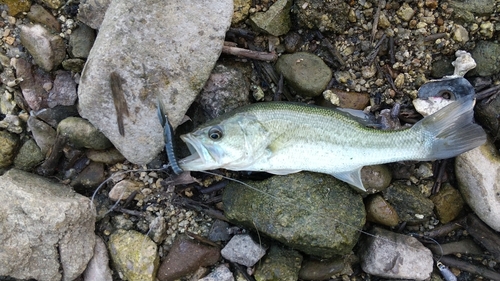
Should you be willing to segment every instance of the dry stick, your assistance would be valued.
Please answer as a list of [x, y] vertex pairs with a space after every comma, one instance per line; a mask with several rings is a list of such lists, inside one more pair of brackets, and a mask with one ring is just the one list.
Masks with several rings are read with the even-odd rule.
[[476, 100], [482, 100], [488, 98], [497, 94], [500, 93], [500, 85], [496, 85], [498, 86], [491, 87], [480, 92], [476, 93]]
[[276, 53], [272, 53], [256, 51], [230, 46], [228, 46], [224, 45], [222, 49], [222, 53], [238, 56], [253, 59], [264, 61], [275, 61], [278, 57]]
[[384, 33], [380, 39], [374, 47], [373, 51], [366, 57], [366, 61], [370, 62], [369, 63], [369, 65], [372, 65], [374, 62], [376, 57], [380, 50], [382, 44], [386, 38], [387, 37], [385, 33]]
[[384, 0], [383, 1], [379, 1], [379, 2], [376, 13], [375, 13], [373, 22], [372, 26], [371, 37], [371, 43], [373, 43], [375, 39], [375, 36], [377, 31], [379, 20], [380, 14], [383, 7], [385, 7], [386, 3], [386, 1]]
[[321, 41], [327, 48], [329, 51], [337, 60], [342, 66], [346, 65], [346, 63], [343, 58], [339, 51], [335, 48], [333, 46], [328, 39], [325, 38], [320, 31], [317, 31], [316, 34], [317, 36]]
[[[475, 215], [471, 214], [467, 216], [466, 226], [465, 226], [470, 235], [480, 242], [493, 256], [497, 262], [500, 262], [500, 239], [499, 234], [492, 230]], [[495, 280], [500, 280], [499, 278]]]
[[435, 228], [430, 231], [426, 232], [424, 232], [424, 236], [433, 238], [446, 236], [449, 233], [456, 230], [461, 228], [465, 225], [466, 221], [466, 217], [465, 217], [458, 220], [443, 225]]
[[129, 117], [129, 112], [122, 85], [123, 81], [122, 77], [116, 72], [114, 71], [110, 73], [110, 84], [111, 92], [116, 111], [117, 121], [119, 132], [122, 137], [125, 133], [124, 128], [123, 120], [124, 116]]
[[441, 263], [448, 265], [446, 266], [457, 268], [461, 270], [469, 272], [473, 274], [482, 276], [485, 278], [493, 280], [500, 280], [500, 274], [491, 270], [478, 266], [471, 264], [465, 261], [460, 260], [452, 257], [444, 256], [440, 258]]

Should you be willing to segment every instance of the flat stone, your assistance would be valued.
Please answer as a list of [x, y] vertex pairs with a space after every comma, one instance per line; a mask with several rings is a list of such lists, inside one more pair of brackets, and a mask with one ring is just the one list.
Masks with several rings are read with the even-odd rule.
[[158, 272], [157, 278], [162, 281], [176, 280], [190, 273], [194, 273], [199, 267], [206, 267], [214, 264], [220, 259], [220, 251], [218, 248], [202, 244], [191, 238], [186, 235], [180, 235], [175, 240], [168, 255], [162, 263]]
[[4, 168], [10, 166], [13, 162], [16, 155], [17, 149], [19, 145], [19, 138], [17, 135], [4, 131], [0, 131], [0, 168]]
[[73, 78], [70, 72], [66, 71], [56, 71], [56, 77], [53, 83], [53, 86], [50, 92], [47, 100], [48, 106], [52, 108], [59, 105], [66, 106], [71, 106], [75, 104], [77, 97], [76, 83]]
[[401, 221], [418, 223], [429, 219], [433, 214], [434, 205], [432, 201], [421, 194], [416, 186], [409, 186], [399, 182], [395, 182], [383, 192], [382, 191], [384, 199], [392, 205], [396, 211]]
[[365, 222], [365, 212], [361, 196], [345, 183], [331, 176], [317, 173], [302, 172], [283, 176], [274, 176], [261, 182], [251, 181], [245, 182], [254, 188], [252, 189], [237, 183], [230, 183], [224, 190], [223, 201], [226, 218], [235, 224], [254, 229], [292, 248], [310, 255], [326, 258], [350, 253], [361, 233], [357, 230], [362, 228]]
[[21, 58], [15, 59], [13, 64], [16, 69], [16, 76], [24, 78], [19, 85], [21, 88], [23, 96], [27, 103], [30, 108], [36, 111], [48, 107], [47, 102], [49, 91], [52, 87], [52, 80], [47, 72], [43, 71], [37, 67], [33, 67], [29, 62]]
[[299, 94], [312, 97], [320, 95], [326, 88], [332, 77], [332, 70], [325, 64], [321, 58], [313, 54], [305, 52], [297, 52], [299, 53], [281, 55], [276, 64], [276, 70], [282, 74], [286, 80]]
[[257, 281], [268, 281], [274, 280], [293, 281], [298, 280], [299, 270], [300, 270], [303, 257], [300, 253], [294, 250], [286, 249], [276, 245], [272, 245], [262, 262], [258, 265], [254, 276]]
[[0, 276], [9, 276], [20, 279], [35, 279], [41, 281], [50, 281], [61, 280], [70, 281], [76, 279], [84, 270], [93, 255], [95, 239], [94, 229], [95, 225], [95, 210], [89, 199], [74, 192], [67, 186], [49, 181], [45, 178], [15, 169], [11, 169], [0, 177], [0, 195], [3, 203], [0, 207], [1, 232], [0, 239]]
[[24, 143], [19, 150], [19, 151], [14, 160], [14, 166], [18, 169], [22, 170], [29, 171], [39, 164], [45, 159], [45, 155], [43, 154], [38, 146], [33, 139], [30, 139]]
[[86, 120], [82, 118], [76, 117], [68, 117], [60, 122], [57, 128], [57, 132], [62, 136], [66, 136], [71, 144], [76, 148], [104, 149], [111, 147], [111, 144], [107, 138], [96, 128], [92, 124]]
[[109, 252], [116, 270], [122, 274], [124, 280], [155, 281], [159, 263], [159, 258], [156, 244], [147, 236], [140, 233], [134, 230], [125, 230], [119, 229], [110, 236], [108, 244]]
[[31, 131], [33, 135], [33, 137], [41, 151], [42, 154], [45, 155], [49, 152], [55, 142], [57, 133], [56, 130], [46, 123], [33, 116], [30, 116], [27, 123], [28, 127]]
[[[176, 1], [166, 2], [158, 0], [136, 1], [113, 1], [107, 11], [81, 77], [79, 88], [79, 112], [103, 133], [129, 161], [139, 164], [149, 163], [164, 147], [163, 130], [157, 116], [157, 99], [161, 101], [165, 112], [174, 128], [179, 125], [186, 111], [205, 83], [221, 52], [226, 31], [229, 27], [233, 10], [232, 1], [193, 1]], [[126, 101], [129, 116], [123, 116], [125, 137], [120, 135], [117, 124], [117, 116], [110, 86], [110, 75], [113, 71], [119, 77], [123, 92], [121, 97]]]
[[497, 150], [489, 139], [485, 144], [472, 150], [457, 156], [455, 163], [455, 173], [457, 178], [459, 190], [467, 203], [477, 215], [480, 219], [496, 231], [500, 231], [500, 156]]
[[264, 248], [253, 240], [250, 235], [246, 234], [242, 235], [235, 235], [226, 245], [221, 251], [222, 256], [226, 259], [233, 262], [250, 267], [254, 265], [263, 257], [266, 252]]
[[459, 191], [451, 186], [450, 184], [445, 184], [440, 188], [439, 192], [431, 196], [430, 198], [433, 202], [435, 206], [436, 214], [441, 223], [445, 224], [453, 220], [458, 217], [463, 208], [465, 203]]
[[71, 53], [73, 57], [80, 58], [87, 58], [93, 45], [95, 41], [95, 32], [92, 28], [82, 23], [78, 25], [78, 28], [74, 29], [70, 36], [69, 43]]
[[61, 30], [60, 24], [55, 17], [41, 6], [41, 5], [36, 4], [31, 6], [29, 13], [27, 14], [28, 18], [34, 22], [39, 23], [46, 26], [47, 27], [53, 32], [60, 32]]
[[258, 12], [249, 17], [253, 26], [258, 30], [274, 36], [280, 36], [286, 34], [290, 30], [291, 26], [290, 13], [290, 9], [292, 4], [292, 0], [277, 0], [266, 12]]
[[94, 249], [94, 254], [92, 258], [89, 262], [84, 272], [83, 277], [83, 281], [112, 281], [112, 273], [109, 267], [109, 258], [107, 249], [103, 239], [96, 235], [95, 238], [96, 243]]
[[400, 279], [423, 280], [430, 278], [433, 268], [434, 261], [431, 251], [422, 245], [416, 238], [391, 232], [380, 228], [375, 228], [372, 233], [375, 237], [371, 236], [367, 239], [366, 243], [360, 250], [361, 268], [367, 273], [382, 277]]
[[79, 20], [94, 29], [99, 29], [104, 19], [105, 14], [112, 0], [81, 0], [80, 3], [77, 16]]
[[21, 26], [20, 38], [23, 45], [29, 52], [38, 66], [47, 71], [50, 71], [58, 66], [64, 60], [66, 53], [66, 47], [64, 41], [60, 36], [52, 34], [42, 26], [38, 24], [33, 25], [25, 25]]

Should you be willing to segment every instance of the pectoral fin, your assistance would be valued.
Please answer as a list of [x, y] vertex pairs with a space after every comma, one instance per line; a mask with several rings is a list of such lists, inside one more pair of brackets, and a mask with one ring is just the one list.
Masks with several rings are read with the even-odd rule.
[[366, 190], [363, 185], [361, 178], [360, 171], [361, 173], [361, 168], [359, 168], [352, 171], [340, 173], [335, 173], [331, 175], [355, 187], [361, 191], [366, 192]]

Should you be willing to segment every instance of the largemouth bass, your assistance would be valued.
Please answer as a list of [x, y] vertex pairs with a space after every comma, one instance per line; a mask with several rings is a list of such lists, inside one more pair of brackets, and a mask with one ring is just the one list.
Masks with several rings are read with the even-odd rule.
[[338, 110], [296, 103], [280, 102], [267, 102], [248, 105], [208, 122], [201, 127], [192, 132], [181, 136], [192, 154], [178, 162], [183, 171], [201, 171], [221, 168], [238, 171], [261, 171], [279, 175], [283, 175], [303, 171], [309, 171], [329, 174], [354, 186], [365, 191], [359, 172], [363, 166], [408, 160], [426, 161], [430, 160], [450, 158], [479, 146], [486, 141], [486, 134], [480, 126], [473, 123], [473, 109], [475, 101], [471, 99], [462, 99], [421, 120], [409, 129], [394, 131], [383, 131], [367, 127]]

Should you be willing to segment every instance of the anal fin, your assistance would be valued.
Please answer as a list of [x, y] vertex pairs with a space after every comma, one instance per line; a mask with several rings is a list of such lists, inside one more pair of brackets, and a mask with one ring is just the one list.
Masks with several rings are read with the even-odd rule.
[[351, 171], [339, 173], [335, 173], [331, 174], [333, 176], [355, 187], [361, 191], [366, 192], [366, 190], [363, 185], [360, 172], [361, 172], [361, 168], [357, 168], [357, 169]]

